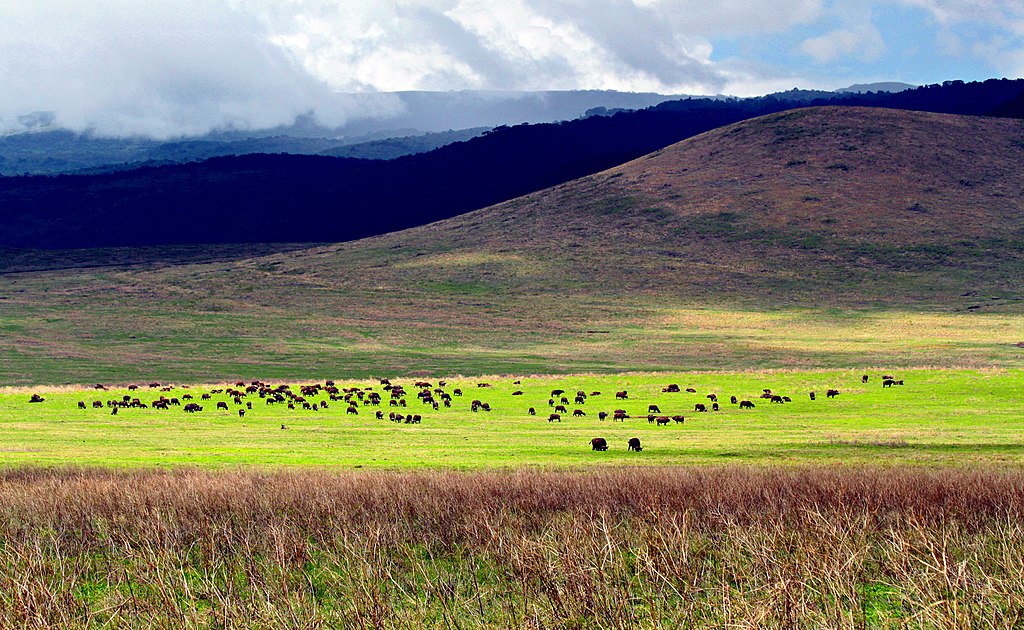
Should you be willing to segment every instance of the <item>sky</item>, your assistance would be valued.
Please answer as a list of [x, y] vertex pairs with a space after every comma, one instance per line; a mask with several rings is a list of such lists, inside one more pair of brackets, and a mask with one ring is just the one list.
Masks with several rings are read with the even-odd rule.
[[[407, 90], [545, 90], [598, 89], [686, 94], [751, 96], [794, 88], [834, 89], [857, 83], [896, 81], [917, 84], [1024, 77], [1024, 0], [480, 0], [37, 0], [4, 0], [0, 5], [0, 131], [17, 131], [43, 119], [73, 130], [113, 136], [135, 135], [168, 138], [225, 128], [254, 129], [288, 124], [304, 113], [331, 127], [362, 117], [386, 117], [402, 106], [389, 92]], [[338, 93], [374, 93], [373, 98], [339, 98]]]

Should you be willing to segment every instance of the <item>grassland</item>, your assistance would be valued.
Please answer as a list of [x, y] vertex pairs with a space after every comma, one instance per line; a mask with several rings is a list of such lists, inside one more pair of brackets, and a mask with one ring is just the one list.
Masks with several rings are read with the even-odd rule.
[[596, 472], [372, 473], [141, 471], [19, 469], [0, 473], [0, 614], [5, 627], [331, 627], [658, 628], [662, 627], [853, 628], [1019, 627], [1024, 606], [1024, 534], [1021, 530], [1024, 480], [1019, 471], [875, 469], [758, 470], [734, 466], [727, 468], [618, 469]]
[[[624, 465], [704, 465], [734, 462], [762, 465], [868, 464], [872, 463], [963, 466], [983, 464], [1017, 465], [1024, 462], [1024, 442], [1020, 437], [1024, 371], [991, 370], [904, 370], [895, 374], [907, 384], [883, 389], [877, 370], [864, 385], [859, 371], [790, 371], [765, 373], [633, 374], [522, 378], [519, 386], [510, 377], [449, 378], [444, 391], [464, 390], [451, 407], [435, 410], [416, 399], [412, 381], [402, 381], [410, 392], [404, 408], [384, 406], [360, 406], [358, 415], [348, 414], [342, 401], [316, 412], [270, 404], [251, 393], [252, 409], [241, 419], [230, 396], [215, 393], [195, 415], [172, 409], [92, 409], [92, 401], [120, 400], [126, 394], [149, 403], [160, 396], [194, 395], [197, 400], [214, 386], [177, 387], [171, 392], [36, 387], [9, 389], [0, 394], [0, 463], [7, 465], [67, 465], [133, 467], [194, 465], [219, 468], [237, 466], [353, 468], [419, 468], [598, 467]], [[551, 390], [566, 389], [569, 402], [560, 422], [548, 422]], [[665, 415], [683, 415], [686, 422], [660, 426], [647, 422], [648, 409], [653, 403]], [[421, 414], [422, 424], [412, 425], [374, 418], [376, 411]], [[722, 411], [695, 413], [695, 403], [710, 404], [709, 393], [718, 394]], [[598, 419], [598, 411], [626, 410], [631, 417], [623, 422]], [[758, 397], [766, 387], [793, 400], [777, 405]], [[604, 436], [611, 446], [607, 452], [592, 452], [590, 439]], [[337, 382], [338, 387], [358, 386], [382, 392], [379, 382]], [[645, 447], [641, 453], [627, 452], [626, 441], [638, 436]], [[755, 410], [739, 410], [729, 397], [755, 401]], [[470, 411], [474, 398], [490, 404], [492, 412]], [[697, 392], [662, 393], [670, 382]], [[590, 394], [584, 404], [571, 404], [578, 389]], [[31, 393], [42, 394], [44, 403], [28, 403]], [[614, 400], [615, 391], [628, 390], [628, 400]], [[841, 395], [829, 400], [824, 393], [834, 387]], [[215, 403], [227, 402], [228, 410], [216, 411]], [[308, 401], [329, 401], [325, 393]], [[587, 415], [573, 418], [575, 408]]]

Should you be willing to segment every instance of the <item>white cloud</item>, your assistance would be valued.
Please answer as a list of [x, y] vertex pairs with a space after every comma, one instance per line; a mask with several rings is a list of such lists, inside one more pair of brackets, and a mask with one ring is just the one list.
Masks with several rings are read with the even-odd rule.
[[885, 52], [886, 46], [878, 30], [868, 25], [863, 25], [859, 29], [838, 29], [817, 37], [805, 40], [801, 45], [801, 50], [819, 63], [830, 63], [845, 57], [854, 56], [867, 61], [878, 59]]
[[340, 124], [351, 114], [343, 104], [335, 101], [324, 83], [304, 71], [266, 37], [257, 21], [217, 0], [94, 0], [86, 4], [55, 0], [7, 0], [0, 5], [0, 128], [16, 128], [18, 116], [35, 111], [54, 111], [57, 123], [74, 130], [91, 130], [102, 135], [146, 135], [165, 137], [204, 132], [217, 127], [267, 127], [294, 122], [295, 116], [312, 111], [326, 124]]

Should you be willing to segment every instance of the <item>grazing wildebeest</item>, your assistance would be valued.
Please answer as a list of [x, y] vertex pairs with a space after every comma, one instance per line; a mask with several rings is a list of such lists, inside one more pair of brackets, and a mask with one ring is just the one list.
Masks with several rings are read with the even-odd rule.
[[561, 422], [561, 418], [560, 414], [556, 413], [551, 413], [549, 416], [548, 421], [550, 422], [557, 421]]
[[694, 410], [697, 412], [707, 412], [707, 408], [705, 404], [701, 403], [697, 403]]
[[227, 411], [228, 410], [228, 406], [226, 402], [220, 401], [222, 402], [217, 402], [216, 407], [217, 410], [223, 410]]
[[598, 413], [599, 420], [603, 421], [604, 420], [608, 417], [608, 413], [606, 411], [602, 411]]
[[615, 399], [618, 400], [628, 399], [628, 392], [625, 390], [621, 391], [617, 391], [615, 395]]
[[648, 408], [649, 413], [659, 413], [661, 412], [659, 407], [655, 404], [651, 404]]
[[684, 416], [680, 415], [676, 415], [671, 418], [678, 424], [684, 423], [686, 421], [685, 420]]
[[31, 403], [40, 403], [45, 401], [45, 400], [41, 395], [37, 394], [32, 394], [32, 395], [29, 401]]
[[782, 398], [785, 403], [789, 403], [793, 401], [792, 400], [789, 396], [783, 396]]
[[883, 375], [882, 378], [883, 380], [887, 379], [892, 380], [895, 378], [891, 375]]
[[720, 409], [719, 403], [715, 402], [713, 403], [712, 404], [712, 411], [719, 411]]
[[353, 415], [358, 415], [358, 408], [355, 406], [349, 406], [346, 410], [346, 414]]
[[384, 415], [383, 411], [378, 410], [375, 415], [377, 419], [383, 419]]
[[523, 392], [518, 390], [511, 393], [512, 396], [518, 396], [523, 395]]
[[731, 396], [730, 399], [731, 404], [737, 404], [737, 397], [735, 396]]
[[405, 423], [410, 424], [421, 424], [421, 415], [417, 414], [413, 414], [408, 416], [405, 421]]
[[685, 391], [689, 393], [696, 393], [697, 390], [693, 388], [687, 388]]
[[576, 396], [574, 400], [574, 404], [585, 404], [586, 398], [583, 396]]
[[826, 397], [829, 398], [833, 398], [836, 396], [840, 394], [839, 390], [833, 389], [829, 389], [826, 393]]
[[625, 410], [618, 409], [614, 411], [613, 416], [613, 420], [623, 421], [628, 417], [629, 417]]
[[770, 402], [775, 403], [781, 404], [784, 403], [783, 397], [780, 395], [771, 395], [770, 398]]
[[591, 440], [592, 450], [597, 451], [606, 451], [608, 448], [606, 439], [600, 437], [596, 437]]
[[203, 408], [197, 403], [187, 403], [183, 408], [184, 411], [188, 413], [193, 413], [202, 411]]
[[574, 409], [573, 414], [572, 412], [573, 417], [579, 417], [584, 416], [586, 415], [584, 411], [580, 409]]
[[[207, 393], [203, 393], [201, 396], [201, 400], [210, 400], [211, 398], [211, 394]], [[191, 398], [190, 395], [189, 398]]]
[[569, 402], [568, 398], [563, 396], [560, 399], [561, 404], [565, 405], [569, 404]]
[[662, 389], [662, 393], [677, 393], [681, 390], [677, 384], [669, 384], [668, 386]]
[[551, 396], [554, 397], [560, 396], [565, 393], [565, 390], [559, 389], [553, 389], [551, 392]]
[[534, 416], [536, 415], [536, 411], [535, 408], [531, 407], [530, 407], [528, 411], [529, 415]]
[[666, 416], [658, 416], [656, 419], [657, 426], [667, 426], [671, 421], [670, 417]]
[[93, 401], [92, 406], [94, 408], [101, 408], [104, 406], [102, 401]]
[[717, 395], [713, 393], [707, 395], [706, 398], [713, 402], [717, 402]]
[[882, 384], [883, 388], [890, 387], [894, 385], [896, 381], [890, 378], [888, 378], [883, 380]]
[[869, 380], [869, 375], [865, 374], [863, 375], [862, 376], [862, 383], [867, 383]]
[[638, 452], [642, 451], [641, 444], [639, 438], [634, 437], [628, 440], [628, 450]]
[[656, 416], [653, 414], [649, 414], [647, 417], [648, 422], [653, 424], [655, 421], [656, 420]]
[[549, 406], [553, 406], [555, 403], [554, 399], [549, 399], [548, 402]]
[[458, 396], [462, 396], [463, 394], [461, 389], [456, 388], [456, 389], [453, 390], [453, 395]]
[[117, 415], [119, 407], [115, 406], [113, 407], [112, 408], [111, 415]]
[[812, 391], [810, 393], [809, 391], [809, 396], [812, 401], [816, 400], [816, 392]]
[[238, 412], [239, 418], [244, 417], [245, 413], [245, 410], [243, 409], [239, 409]]
[[563, 405], [558, 405], [555, 407], [555, 411], [558, 412], [563, 413], [567, 413], [567, 408]]
[[182, 399], [185, 400], [192, 400], [193, 398], [194, 397], [190, 394], [185, 393], [187, 394], [182, 395]]
[[743, 400], [739, 402], [739, 409], [755, 409], [755, 404], [751, 401], [747, 400]]
[[83, 409], [87, 409], [87, 406], [85, 402], [83, 401], [79, 401], [78, 404], [78, 408]]

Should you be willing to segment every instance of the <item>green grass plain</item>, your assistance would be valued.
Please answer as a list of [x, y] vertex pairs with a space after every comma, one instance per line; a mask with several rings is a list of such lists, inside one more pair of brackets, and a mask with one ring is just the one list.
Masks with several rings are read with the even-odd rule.
[[[108, 408], [92, 409], [91, 401], [117, 399], [129, 393], [127, 389], [100, 391], [70, 387], [5, 388], [0, 394], [0, 462], [5, 465], [150, 467], [192, 465], [207, 467], [445, 468], [582, 467], [613, 465], [700, 465], [738, 463], [760, 465], [868, 464], [875, 465], [1019, 465], [1024, 462], [1024, 371], [1019, 369], [949, 370], [914, 369], [895, 372], [907, 385], [882, 388], [880, 371], [871, 370], [869, 383], [860, 383], [861, 370], [720, 373], [524, 376], [516, 386], [513, 377], [448, 378], [445, 391], [461, 388], [465, 395], [453, 397], [453, 408], [435, 411], [416, 400], [413, 379], [394, 380], [410, 392], [406, 409], [383, 406], [360, 406], [358, 416], [348, 415], [342, 401], [318, 412], [268, 405], [253, 393], [247, 399], [254, 407], [239, 419], [236, 405], [223, 393], [201, 402], [199, 395], [215, 386], [177, 387], [165, 397], [192, 393], [205, 410], [191, 415], [180, 410], [121, 409], [115, 417]], [[576, 390], [602, 392], [582, 405], [569, 404], [561, 422], [548, 422], [550, 391], [565, 388], [571, 401]], [[646, 421], [648, 405], [657, 404], [665, 415], [685, 415], [685, 423], [660, 427]], [[420, 425], [400, 424], [374, 418], [375, 410], [422, 414]], [[717, 392], [723, 410], [698, 414], [693, 407]], [[599, 421], [598, 412], [622, 408], [632, 416], [624, 422]], [[774, 404], [757, 397], [765, 387], [792, 398], [792, 403]], [[728, 401], [731, 395], [755, 401], [756, 409], [742, 411]], [[162, 393], [144, 386], [133, 394], [148, 404]], [[589, 441], [602, 436], [610, 443], [608, 452], [592, 452]], [[642, 453], [627, 452], [626, 441], [638, 436], [645, 447]], [[382, 388], [376, 381], [338, 381], [336, 385]], [[473, 398], [492, 405], [491, 413], [469, 411]], [[698, 392], [662, 393], [669, 382]], [[629, 400], [615, 401], [614, 391], [628, 390]], [[31, 393], [44, 395], [44, 403], [28, 403]], [[840, 389], [838, 398], [825, 399], [827, 388]], [[228, 401], [229, 411], [213, 410], [217, 401]], [[585, 411], [586, 417], [571, 417], [576, 407]], [[90, 408], [81, 411], [76, 402], [85, 401]], [[526, 413], [532, 405], [538, 416]]]

